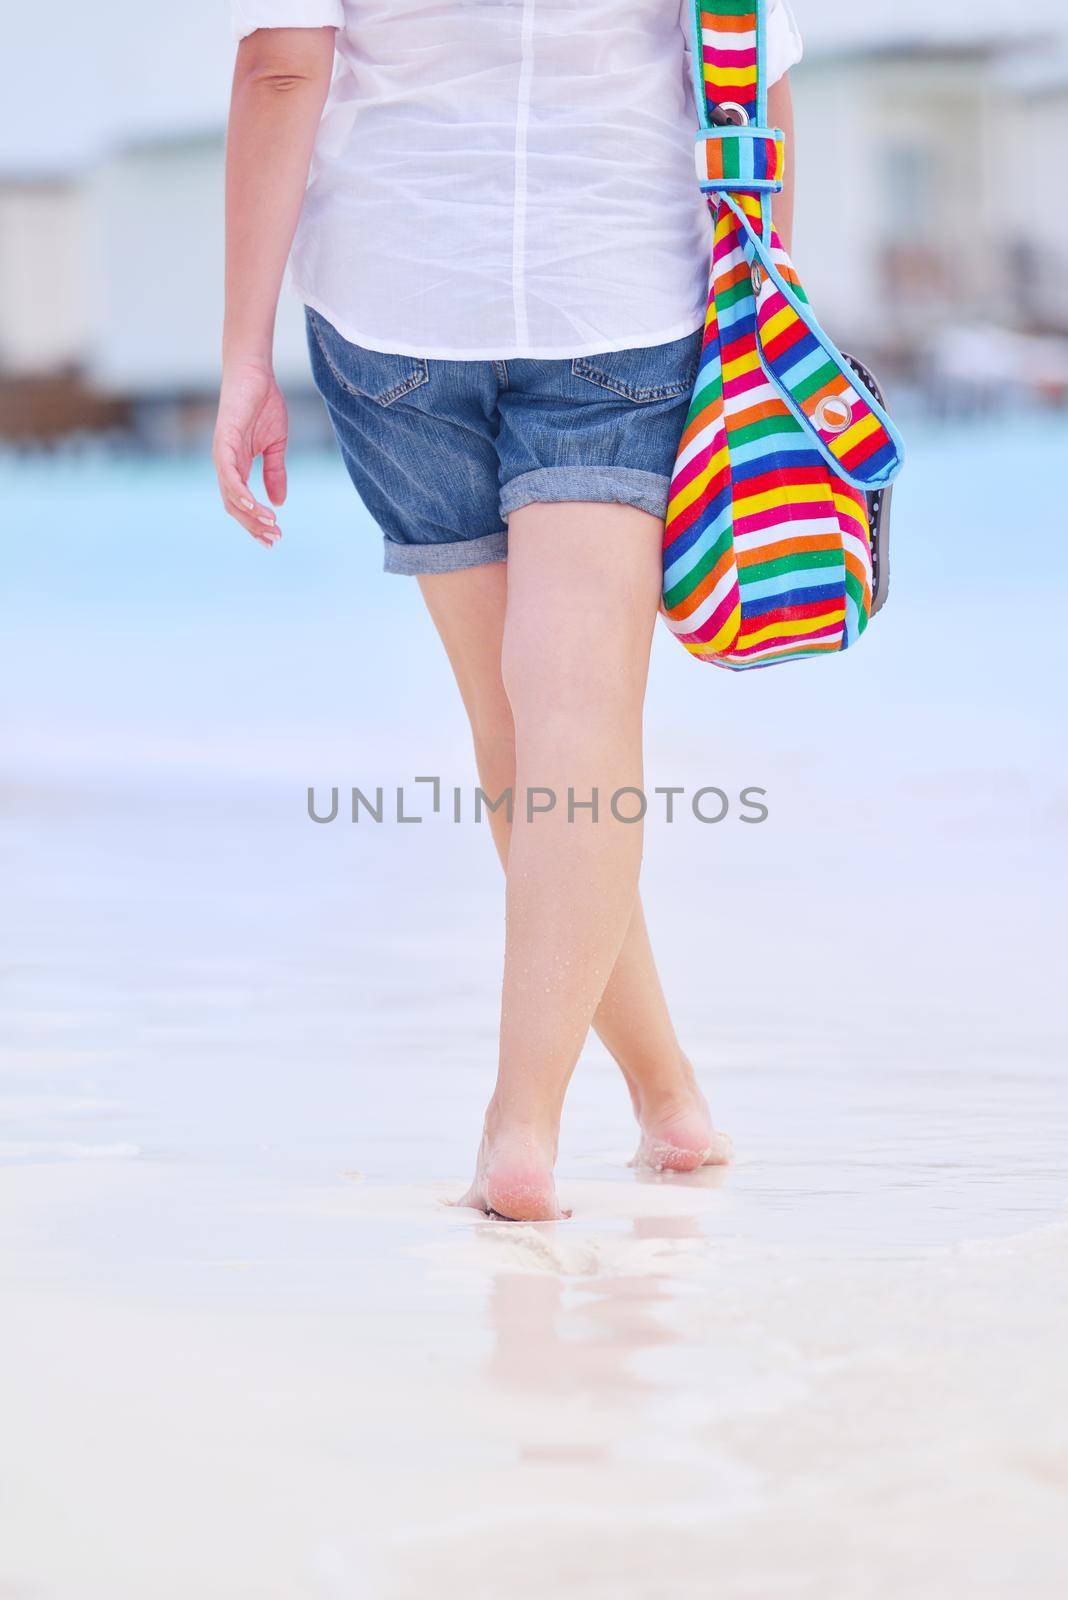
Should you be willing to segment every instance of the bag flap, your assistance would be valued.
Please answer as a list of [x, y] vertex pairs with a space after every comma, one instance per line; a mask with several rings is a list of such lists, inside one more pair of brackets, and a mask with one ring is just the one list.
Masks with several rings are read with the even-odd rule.
[[801, 422], [835, 473], [852, 486], [869, 493], [884, 487], [896, 477], [905, 459], [902, 438], [884, 409], [821, 328], [787, 259], [786, 266], [791, 282], [784, 275], [781, 248], [776, 252], [758, 236], [741, 207], [727, 195], [721, 197], [745, 225], [743, 249], [749, 264], [756, 305], [756, 336], [761, 363], [768, 377], [794, 416]]

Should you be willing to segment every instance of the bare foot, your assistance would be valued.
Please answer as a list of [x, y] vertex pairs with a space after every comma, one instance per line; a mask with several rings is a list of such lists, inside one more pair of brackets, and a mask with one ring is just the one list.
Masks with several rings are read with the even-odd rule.
[[473, 1207], [489, 1214], [516, 1221], [558, 1220], [571, 1213], [561, 1211], [557, 1202], [553, 1172], [555, 1150], [528, 1130], [495, 1129], [492, 1133], [486, 1128], [480, 1145], [474, 1182], [458, 1204]]
[[683, 1056], [681, 1065], [683, 1081], [676, 1092], [651, 1104], [636, 1100], [635, 1107], [641, 1133], [639, 1148], [629, 1165], [661, 1172], [691, 1172], [703, 1166], [726, 1164], [732, 1159], [733, 1146], [729, 1136], [715, 1129], [707, 1103], [698, 1086], [689, 1062]]

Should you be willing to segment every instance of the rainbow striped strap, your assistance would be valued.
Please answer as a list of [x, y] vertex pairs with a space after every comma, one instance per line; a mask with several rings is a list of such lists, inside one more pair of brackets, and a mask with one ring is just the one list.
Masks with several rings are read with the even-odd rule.
[[694, 90], [699, 119], [703, 130], [716, 126], [720, 107], [743, 125], [762, 125], [766, 120], [765, 55], [765, 19], [764, 0], [718, 0], [711, 6], [690, 0], [694, 43]]
[[695, 96], [700, 124], [696, 145], [697, 177], [713, 211], [728, 206], [739, 220], [741, 253], [757, 299], [756, 346], [761, 366], [787, 406], [810, 435], [825, 460], [845, 482], [868, 493], [884, 488], [900, 470], [903, 444], [889, 417], [819, 325], [786, 253], [773, 233], [771, 194], [781, 189], [785, 160], [782, 131], [768, 128], [765, 59], [766, 0], [690, 0], [694, 38]]

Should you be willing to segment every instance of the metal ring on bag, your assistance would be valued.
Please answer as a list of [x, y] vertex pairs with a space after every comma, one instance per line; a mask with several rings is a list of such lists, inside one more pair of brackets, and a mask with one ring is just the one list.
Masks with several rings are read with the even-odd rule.
[[751, 284], [754, 296], [759, 297], [764, 281], [764, 273], [762, 267], [758, 262], [754, 262], [751, 268], [750, 277]]
[[841, 395], [824, 396], [816, 406], [813, 415], [813, 420], [820, 431], [835, 435], [842, 433], [849, 427], [852, 420], [852, 407]]
[[735, 102], [719, 102], [718, 107], [719, 111], [725, 115], [731, 125], [744, 126], [748, 124], [750, 119], [748, 113], [743, 106]]

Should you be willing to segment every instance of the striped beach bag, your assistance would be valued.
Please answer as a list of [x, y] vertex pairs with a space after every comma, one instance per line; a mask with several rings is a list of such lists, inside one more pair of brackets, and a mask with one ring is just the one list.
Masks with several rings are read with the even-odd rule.
[[669, 627], [695, 657], [737, 670], [835, 652], [854, 644], [864, 631], [873, 607], [873, 534], [903, 457], [903, 445], [866, 370], [838, 351], [820, 327], [772, 223], [771, 195], [781, 188], [785, 156], [783, 132], [766, 127], [765, 0], [690, 0], [694, 33], [694, 84], [701, 126], [697, 140], [698, 178], [712, 214], [712, 264], [701, 365], [675, 467], [665, 528], [663, 609]]

